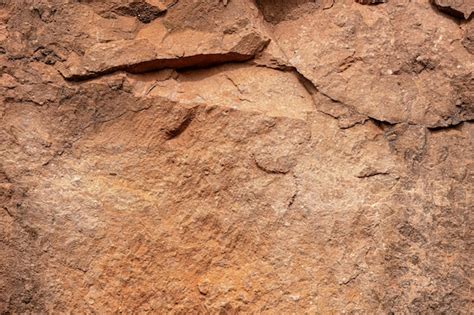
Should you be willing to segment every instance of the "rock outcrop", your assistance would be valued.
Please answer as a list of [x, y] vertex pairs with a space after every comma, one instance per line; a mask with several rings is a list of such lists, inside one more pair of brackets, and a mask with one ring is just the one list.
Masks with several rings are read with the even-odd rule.
[[[233, 314], [240, 313], [299, 314], [366, 313], [370, 314], [467, 313], [471, 312], [472, 246], [474, 84], [473, 31], [470, 2], [386, 1], [232, 0], [228, 1], [24, 0], [0, 2], [0, 313], [112, 313]], [[443, 5], [463, 14], [453, 17], [437, 12]]]

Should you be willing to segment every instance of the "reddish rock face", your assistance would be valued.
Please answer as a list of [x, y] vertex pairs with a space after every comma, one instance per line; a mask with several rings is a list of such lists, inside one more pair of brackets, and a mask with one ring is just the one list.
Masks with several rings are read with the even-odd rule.
[[148, 313], [207, 314], [266, 313], [270, 314], [339, 313], [469, 313], [472, 308], [470, 291], [472, 239], [474, 78], [472, 22], [468, 2], [450, 6], [464, 15], [455, 19], [436, 11], [442, 5], [428, 0], [404, 1], [357, 1], [228, 1], [26, 0], [0, 2], [0, 313]]

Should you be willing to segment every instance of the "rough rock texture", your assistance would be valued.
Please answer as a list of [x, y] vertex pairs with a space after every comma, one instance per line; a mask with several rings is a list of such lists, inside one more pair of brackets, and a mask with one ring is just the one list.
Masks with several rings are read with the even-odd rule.
[[224, 314], [247, 313], [284, 314], [469, 314], [472, 310], [472, 209], [474, 192], [473, 129], [474, 104], [473, 21], [465, 14], [454, 18], [439, 12], [431, 0], [387, 1], [375, 5], [343, 0], [261, 0], [199, 1], [57, 0], [3, 1], [0, 5], [0, 313], [123, 313]]
[[469, 19], [474, 11], [474, 1], [470, 0], [432, 0], [433, 4], [439, 8], [440, 10], [445, 12], [456, 17], [467, 19]]

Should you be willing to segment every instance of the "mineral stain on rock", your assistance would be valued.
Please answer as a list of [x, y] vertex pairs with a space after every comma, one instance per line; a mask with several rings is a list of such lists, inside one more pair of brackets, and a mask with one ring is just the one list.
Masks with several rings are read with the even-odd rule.
[[115, 9], [114, 12], [123, 15], [136, 17], [140, 22], [145, 23], [149, 23], [159, 17], [165, 13], [165, 11], [151, 5], [144, 1], [135, 1], [125, 6], [120, 6]]
[[251, 0], [140, 0], [0, 1], [0, 314], [86, 313], [218, 314], [468, 314], [472, 310], [470, 244], [472, 239], [474, 99], [472, 2], [423, 0], [409, 1]]

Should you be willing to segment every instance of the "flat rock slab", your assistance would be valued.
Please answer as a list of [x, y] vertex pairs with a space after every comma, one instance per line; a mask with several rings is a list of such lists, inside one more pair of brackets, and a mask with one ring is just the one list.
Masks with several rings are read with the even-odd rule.
[[[129, 76], [129, 82], [134, 88], [134, 94], [138, 97], [162, 97], [183, 104], [206, 104], [212, 106], [221, 106], [246, 111], [260, 112], [273, 117], [286, 117], [305, 120], [309, 112], [314, 110], [313, 100], [310, 95], [301, 84], [294, 73], [280, 71], [268, 68], [245, 65], [225, 65], [214, 68], [181, 72], [174, 75], [165, 70], [160, 73], [141, 74], [134, 76]], [[168, 75], [168, 79], [162, 80], [162, 77]]]
[[[461, 42], [464, 35], [457, 24], [449, 19], [437, 19], [437, 13], [429, 6], [421, 7], [413, 3], [401, 6], [388, 2], [382, 6], [372, 7], [359, 5], [355, 2], [351, 7], [335, 4], [335, 10], [316, 11], [296, 21], [287, 21], [276, 26], [275, 37], [292, 65], [315, 85], [319, 92], [338, 104], [342, 104], [362, 115], [390, 123], [400, 123], [404, 122], [424, 125], [428, 127], [439, 127], [458, 124], [474, 117], [471, 100], [466, 102], [460, 97], [472, 89], [471, 78], [474, 68], [471, 55]], [[392, 10], [396, 10], [397, 23], [391, 23], [388, 13]], [[436, 39], [436, 45], [433, 45], [433, 35]]]

